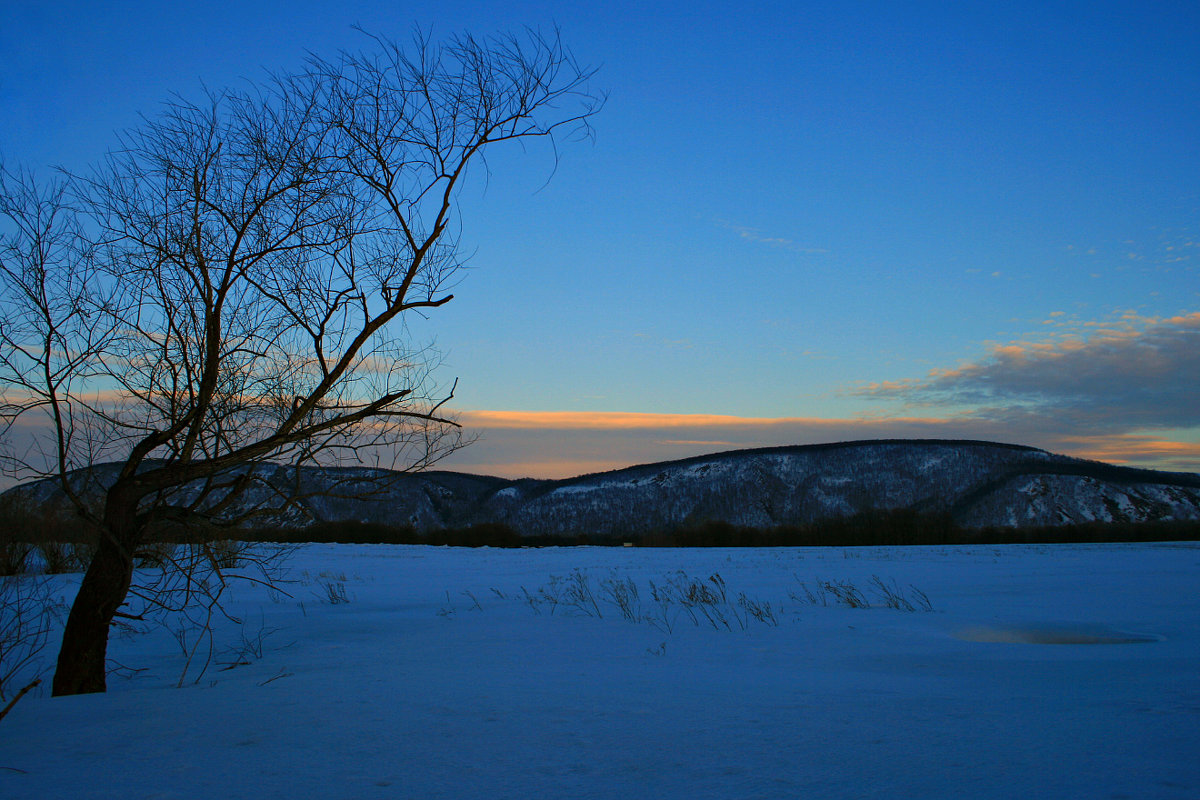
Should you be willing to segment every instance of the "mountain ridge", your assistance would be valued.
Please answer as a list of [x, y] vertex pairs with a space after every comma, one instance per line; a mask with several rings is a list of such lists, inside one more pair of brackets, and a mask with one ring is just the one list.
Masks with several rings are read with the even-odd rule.
[[1200, 475], [1125, 467], [1063, 456], [1026, 445], [955, 439], [883, 439], [732, 450], [557, 479], [509, 479], [440, 470], [386, 477], [390, 502], [334, 507], [316, 500], [310, 508], [315, 519], [409, 525], [420, 531], [500, 523], [527, 535], [623, 535], [718, 522], [755, 527], [801, 524], [866, 512], [905, 509], [947, 514], [966, 527], [1060, 525], [1094, 521], [1131, 522], [1200, 518]]
[[[1063, 456], [1026, 445], [959, 439], [879, 439], [732, 450], [557, 479], [509, 478], [441, 470], [406, 473], [367, 467], [306, 467], [260, 466], [264, 484], [299, 481], [305, 496], [274, 523], [288, 527], [348, 521], [415, 528], [418, 532], [498, 523], [528, 536], [621, 535], [646, 534], [714, 523], [760, 528], [805, 524], [875, 512], [906, 511], [943, 515], [968, 528], [1051, 526], [1093, 522], [1145, 522], [1163, 520], [1200, 520], [1200, 474], [1149, 470]], [[48, 501], [51, 490], [33, 491]], [[264, 502], [251, 494], [246, 503]]]

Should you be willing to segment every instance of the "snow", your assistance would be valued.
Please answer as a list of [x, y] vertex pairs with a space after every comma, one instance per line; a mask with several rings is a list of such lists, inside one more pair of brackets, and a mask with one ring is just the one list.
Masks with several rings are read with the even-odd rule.
[[[508, 550], [369, 545], [305, 545], [290, 559], [290, 598], [246, 583], [235, 587], [231, 608], [244, 624], [223, 623], [216, 631], [218, 662], [260, 640], [262, 653], [229, 670], [213, 664], [198, 682], [174, 689], [184, 665], [179, 645], [165, 628], [113, 639], [109, 655], [137, 677], [111, 677], [108, 694], [61, 698], [27, 695], [0, 724], [0, 798], [689, 798], [1194, 798], [1200, 796], [1200, 545], [1140, 545], [741, 549], [560, 548]], [[662, 618], [649, 589], [683, 581], [678, 572], [709, 586], [717, 574], [727, 587], [729, 628], [695, 624], [677, 605]], [[643, 615], [659, 622], [631, 622], [601, 596], [602, 581], [633, 579]], [[601, 618], [564, 603], [531, 607], [524, 595], [557, 594], [582, 580], [594, 593]], [[909, 612], [883, 607], [873, 577], [913, 598], [924, 591], [934, 610]], [[871, 608], [847, 608], [819, 589], [822, 581], [857, 587]], [[771, 607], [777, 626], [736, 611], [740, 594]], [[76, 577], [66, 576], [57, 588], [67, 596]], [[828, 605], [808, 603], [805, 588]]]

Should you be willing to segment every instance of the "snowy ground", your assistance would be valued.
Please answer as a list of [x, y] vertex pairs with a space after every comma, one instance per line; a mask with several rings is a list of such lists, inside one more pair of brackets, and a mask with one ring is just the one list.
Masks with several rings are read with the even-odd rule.
[[[227, 663], [249, 641], [263, 644], [236, 669], [210, 666], [199, 682], [175, 689], [184, 661], [176, 641], [165, 629], [114, 640], [109, 654], [137, 677], [112, 677], [108, 694], [62, 698], [28, 695], [0, 725], [0, 798], [622, 798], [1200, 798], [1200, 545], [1146, 545], [714, 550], [567, 548], [507, 550], [341, 545], [306, 545], [291, 559], [290, 599], [261, 587], [239, 586], [232, 607], [245, 624], [217, 629], [218, 661]], [[715, 591], [714, 573], [724, 581], [728, 603], [689, 609], [654, 603], [649, 585], [687, 587], [679, 571]], [[633, 578], [641, 601], [636, 624], [603, 596], [603, 581]], [[929, 596], [932, 612], [882, 608], [873, 575], [918, 600], [913, 585]], [[850, 609], [819, 588], [822, 580], [854, 585], [873, 607]], [[597, 602], [591, 617], [569, 603], [584, 578]], [[753, 603], [769, 603], [778, 625], [754, 618]], [[562, 602], [530, 605], [522, 588], [536, 598], [543, 587]], [[715, 630], [704, 610], [730, 623]]]

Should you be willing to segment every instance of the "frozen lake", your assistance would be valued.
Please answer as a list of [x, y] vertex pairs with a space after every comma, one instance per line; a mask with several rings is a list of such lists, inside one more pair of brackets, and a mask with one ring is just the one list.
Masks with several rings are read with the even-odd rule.
[[[234, 586], [230, 609], [244, 624], [221, 623], [215, 631], [216, 657], [200, 680], [175, 689], [186, 659], [167, 629], [113, 638], [109, 655], [134, 677], [111, 676], [108, 694], [65, 698], [27, 695], [0, 726], [0, 797], [11, 798], [689, 798], [1196, 798], [1200, 790], [1200, 545], [1182, 544], [742, 549], [560, 548], [511, 550], [372, 545], [305, 545], [290, 559], [288, 597], [251, 584]], [[74, 578], [67, 575], [56, 588], [69, 598]]]

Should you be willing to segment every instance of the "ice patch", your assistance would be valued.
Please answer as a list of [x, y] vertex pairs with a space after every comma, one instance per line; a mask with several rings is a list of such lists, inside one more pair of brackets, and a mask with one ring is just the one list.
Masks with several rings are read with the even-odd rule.
[[974, 627], [963, 629], [955, 634], [956, 638], [977, 642], [1036, 644], [1083, 645], [1126, 644], [1147, 643], [1161, 641], [1162, 637], [1149, 634], [1130, 633], [1111, 629], [1098, 625], [1036, 625], [1030, 626], [996, 627]]

